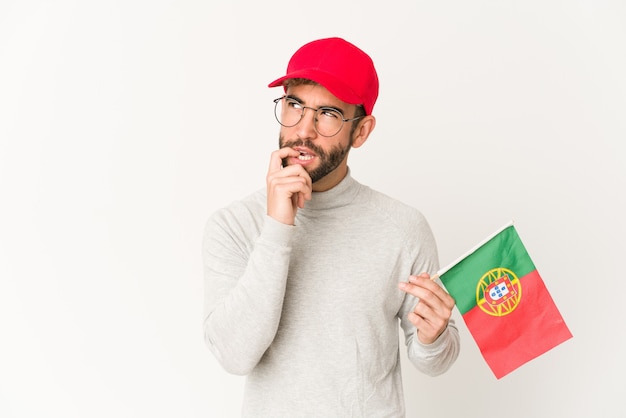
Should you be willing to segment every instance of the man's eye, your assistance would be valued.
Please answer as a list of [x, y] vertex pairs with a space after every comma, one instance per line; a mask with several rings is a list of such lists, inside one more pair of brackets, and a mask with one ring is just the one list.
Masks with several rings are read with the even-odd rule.
[[335, 110], [331, 109], [326, 109], [322, 108], [321, 110], [320, 108], [320, 114], [326, 118], [333, 119], [341, 119], [341, 115]]
[[286, 103], [287, 107], [294, 109], [302, 109], [302, 105], [298, 102], [293, 100], [286, 100]]

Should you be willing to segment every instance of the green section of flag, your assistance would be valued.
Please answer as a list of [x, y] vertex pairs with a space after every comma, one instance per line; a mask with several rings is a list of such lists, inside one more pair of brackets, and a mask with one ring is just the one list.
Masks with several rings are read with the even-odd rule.
[[450, 295], [455, 299], [458, 308], [462, 315], [476, 306], [476, 288], [482, 276], [493, 268], [505, 268], [511, 270], [518, 278], [522, 277], [535, 270], [535, 266], [526, 250], [513, 225], [506, 228], [448, 270], [439, 276]]

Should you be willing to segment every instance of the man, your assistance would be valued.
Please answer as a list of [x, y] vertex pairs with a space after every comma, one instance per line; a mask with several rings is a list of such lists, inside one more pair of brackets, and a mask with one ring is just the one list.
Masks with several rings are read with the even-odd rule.
[[438, 269], [437, 247], [426, 219], [416, 210], [356, 182], [347, 164], [350, 149], [362, 147], [377, 124], [372, 112], [378, 93], [378, 77], [370, 56], [342, 38], [325, 38], [303, 45], [290, 59], [286, 74], [268, 85], [281, 88], [281, 97], [275, 100], [275, 116], [280, 124], [279, 149], [271, 153], [265, 188], [213, 214], [206, 225], [203, 249], [205, 276], [205, 342], [226, 371], [247, 376], [242, 416], [249, 417], [402, 417], [405, 413], [399, 354], [398, 320], [404, 333], [408, 357], [418, 369], [433, 377], [448, 370], [459, 354], [459, 335], [450, 316], [455, 302], [429, 275]]

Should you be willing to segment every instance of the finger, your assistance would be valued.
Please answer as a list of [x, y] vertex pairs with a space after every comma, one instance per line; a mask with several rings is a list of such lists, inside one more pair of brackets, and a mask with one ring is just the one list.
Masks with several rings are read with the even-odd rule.
[[283, 147], [283, 148], [273, 151], [270, 158], [270, 163], [268, 173], [271, 173], [279, 171], [283, 168], [282, 164], [282, 160], [287, 157], [297, 157], [299, 154], [299, 152], [289, 147]]
[[454, 299], [446, 293], [441, 297], [435, 294], [429, 290], [419, 286], [409, 283], [401, 282], [399, 285], [400, 289], [413, 296], [418, 299], [418, 305], [421, 305], [422, 309], [427, 308], [437, 313], [437, 315], [447, 318], [451, 317], [452, 310], [455, 304]]
[[424, 344], [430, 344], [434, 342], [445, 330], [447, 326], [447, 321], [443, 322], [439, 322], [435, 324], [415, 313], [411, 312], [407, 317], [409, 321], [414, 325], [417, 330], [417, 334], [416, 335], [419, 341]]
[[[447, 307], [451, 309], [455, 304], [454, 300], [436, 281], [430, 280], [430, 276], [426, 273], [422, 273], [418, 275], [413, 275], [409, 277], [409, 282], [418, 288], [424, 289], [436, 296], [439, 299], [444, 302]], [[422, 297], [427, 298], [428, 294], [422, 294]]]
[[296, 176], [289, 176], [291, 177], [276, 178], [272, 180], [272, 184], [267, 191], [267, 214], [278, 221], [289, 225], [293, 225], [297, 209], [299, 204], [304, 205], [304, 196], [310, 194], [310, 190], [306, 184], [306, 180], [302, 177]]
[[[291, 177], [299, 177], [304, 180], [308, 190], [304, 195], [305, 200], [311, 200], [312, 185], [312, 181], [308, 172], [300, 165], [294, 164], [296, 165], [291, 165], [271, 171], [271, 168], [267, 175], [266, 179], [268, 187], [271, 187]], [[272, 152], [271, 161], [275, 162], [278, 161], [277, 165], [280, 165], [281, 158], [280, 156], [284, 154], [278, 151], [289, 150], [287, 149], [283, 149]]]
[[304, 196], [311, 194], [310, 187], [305, 177], [294, 175], [295, 176], [281, 177], [276, 177], [271, 180], [269, 185], [270, 187], [269, 193], [276, 195], [283, 195], [281, 196], [291, 197], [297, 194], [301, 194]]
[[443, 314], [435, 310], [430, 306], [426, 304], [419, 301], [415, 306], [412, 313], [418, 316], [427, 322], [434, 325], [439, 324], [444, 320], [448, 319], [444, 312]]
[[448, 324], [451, 316], [451, 310], [445, 309], [435, 309], [419, 300], [412, 312], [410, 312], [407, 317], [410, 322], [414, 324], [418, 330], [418, 336], [421, 342], [431, 342], [437, 339], [440, 334], [444, 331]]
[[297, 206], [300, 208], [304, 208], [305, 201], [306, 199], [304, 194], [300, 192], [300, 193], [297, 194]]
[[279, 172], [268, 174], [267, 181], [268, 188], [272, 189], [286, 185], [299, 185], [297, 190], [290, 188], [290, 191], [294, 193], [297, 192], [302, 194], [301, 202], [295, 202], [304, 205], [304, 201], [312, 199], [312, 182], [308, 173], [299, 165], [286, 167]]
[[410, 276], [408, 282], [404, 282], [403, 290], [421, 299], [426, 299], [435, 296], [441, 299], [445, 299], [448, 294], [436, 283], [423, 276]]
[[434, 328], [433, 320], [422, 312], [412, 311], [408, 313], [407, 318], [417, 329], [417, 330], [423, 334], [427, 334], [431, 333]]

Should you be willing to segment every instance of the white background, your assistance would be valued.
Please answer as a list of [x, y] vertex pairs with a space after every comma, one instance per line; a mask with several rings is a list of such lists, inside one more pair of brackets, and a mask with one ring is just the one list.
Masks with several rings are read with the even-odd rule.
[[428, 378], [403, 363], [408, 416], [613, 417], [626, 416], [623, 354], [626, 349], [623, 318], [626, 158], [626, 5], [619, 1], [348, 1], [288, 2], [140, 1], [2, 1], [0, 13], [0, 417], [238, 417], [244, 378], [224, 373], [202, 343], [202, 276], [200, 252], [202, 229], [210, 212], [263, 186], [269, 154], [277, 145], [278, 126], [272, 117], [272, 99], [281, 93], [266, 84], [284, 73], [288, 58], [301, 44], [320, 37], [341, 36], [365, 49], [377, 64], [382, 88], [374, 113], [379, 124], [365, 146], [351, 153], [352, 174], [361, 182], [419, 208], [431, 222], [444, 266], [512, 218], [574, 337], [500, 380], [495, 379], [461, 320], [462, 352], [455, 366], [442, 377]]

